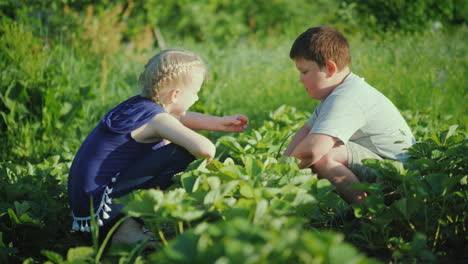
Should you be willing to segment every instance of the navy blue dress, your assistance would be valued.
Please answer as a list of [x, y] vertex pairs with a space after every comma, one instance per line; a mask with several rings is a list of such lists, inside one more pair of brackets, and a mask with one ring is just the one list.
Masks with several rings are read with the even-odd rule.
[[194, 157], [184, 149], [174, 144], [163, 146], [162, 142], [148, 143], [139, 143], [132, 138], [130, 133], [151, 120], [158, 114], [165, 112], [163, 108], [143, 96], [134, 96], [123, 102], [107, 113], [101, 121], [83, 142], [75, 156], [70, 170], [68, 182], [68, 195], [73, 217], [73, 230], [90, 231], [91, 207], [92, 203], [96, 220], [100, 226], [104, 225], [120, 214], [123, 205], [112, 203], [112, 199], [126, 194], [136, 189], [145, 189], [154, 187], [167, 188], [171, 182], [171, 178], [174, 174], [184, 170]]

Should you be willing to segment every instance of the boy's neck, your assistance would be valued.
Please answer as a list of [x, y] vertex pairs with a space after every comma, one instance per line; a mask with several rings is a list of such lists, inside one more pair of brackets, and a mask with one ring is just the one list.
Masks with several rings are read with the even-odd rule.
[[334, 73], [330, 80], [329, 81], [329, 86], [328, 92], [325, 97], [320, 100], [323, 100], [329, 96], [338, 86], [342, 84], [347, 77], [348, 77], [351, 72], [349, 68], [350, 67], [347, 67], [345, 68], [339, 72]]
[[345, 68], [339, 72], [335, 73], [335, 76], [333, 77], [335, 85], [334, 83], [333, 87], [334, 86], [333, 90], [344, 82], [344, 80], [348, 77], [351, 72], [349, 67], [347, 67]]

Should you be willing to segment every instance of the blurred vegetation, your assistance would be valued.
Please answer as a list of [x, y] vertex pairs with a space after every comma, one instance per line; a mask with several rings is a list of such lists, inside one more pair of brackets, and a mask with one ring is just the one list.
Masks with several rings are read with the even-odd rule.
[[344, 0], [342, 4], [342, 9], [347, 9], [354, 13], [357, 21], [368, 30], [375, 31], [385, 31], [394, 32], [398, 31], [411, 32], [417, 32], [429, 29], [436, 29], [448, 25], [453, 25], [466, 24], [468, 21], [468, 5], [466, 0], [446, 0], [442, 1], [434, 0], [416, 0], [412, 1], [398, 0], [369, 0], [365, 1], [357, 0]]
[[[82, 1], [70, 0], [63, 0], [59, 1], [49, 0], [44, 1], [38, 0], [29, 1], [8, 0], [0, 2], [0, 10], [9, 19], [28, 24], [34, 20], [39, 21], [56, 35], [60, 32], [65, 33], [82, 25], [86, 28], [89, 24], [89, 19], [93, 14], [104, 19], [108, 17], [116, 18], [121, 26], [125, 26], [120, 32], [123, 40], [132, 40], [149, 29], [153, 30], [157, 28], [168, 38], [187, 39], [198, 41], [232, 42], [242, 38], [252, 37], [253, 35], [270, 36], [300, 29], [312, 22], [309, 15], [314, 14], [314, 21], [323, 21], [337, 5], [336, 1], [318, 0], [312, 4], [306, 0], [295, 0], [294, 3], [285, 0], [265, 1], [249, 1], [235, 0], [231, 1], [219, 0], [202, 0], [198, 1], [182, 0], [136, 0], [96, 1], [86, 0]], [[85, 14], [86, 18], [84, 26], [76, 14]], [[107, 26], [118, 26], [114, 23], [108, 23]], [[97, 21], [92, 24], [96, 25]]]

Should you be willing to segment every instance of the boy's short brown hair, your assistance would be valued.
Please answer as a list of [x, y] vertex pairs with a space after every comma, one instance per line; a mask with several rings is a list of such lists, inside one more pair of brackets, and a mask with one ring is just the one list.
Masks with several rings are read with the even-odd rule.
[[340, 71], [351, 63], [351, 58], [349, 50], [349, 45], [345, 37], [335, 28], [328, 26], [319, 26], [317, 27], [309, 28], [296, 39], [293, 44], [290, 51], [290, 59], [302, 58], [316, 62], [320, 68], [325, 67], [328, 60], [335, 62]]

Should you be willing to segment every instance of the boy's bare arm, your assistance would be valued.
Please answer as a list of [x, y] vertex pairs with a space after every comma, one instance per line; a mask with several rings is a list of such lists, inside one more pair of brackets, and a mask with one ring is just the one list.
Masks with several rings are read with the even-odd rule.
[[297, 146], [292, 152], [291, 156], [295, 157], [301, 160], [299, 164], [299, 168], [306, 168], [311, 166], [317, 162], [331, 150], [339, 139], [325, 134], [317, 134], [313, 133], [306, 136]]
[[293, 151], [300, 142], [308, 135], [311, 128], [310, 128], [306, 125], [304, 125], [295, 135], [283, 154], [283, 156], [291, 156], [291, 155]]
[[247, 127], [248, 123], [248, 119], [243, 115], [239, 114], [228, 116], [221, 117], [208, 115], [195, 112], [185, 112], [187, 113], [183, 116], [178, 117], [181, 123], [187, 127], [194, 130], [208, 130], [213, 131], [236, 132], [241, 132]]

